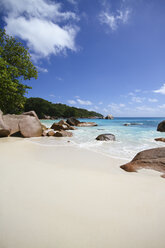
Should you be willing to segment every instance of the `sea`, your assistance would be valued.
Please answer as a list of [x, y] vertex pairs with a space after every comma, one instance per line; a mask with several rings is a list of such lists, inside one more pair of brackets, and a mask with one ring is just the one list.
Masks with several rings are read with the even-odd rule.
[[[152, 148], [161, 147], [165, 146], [165, 143], [161, 142], [157, 142], [153, 139], [163, 137], [165, 138], [165, 133], [157, 132], [157, 126], [164, 118], [154, 118], [150, 117], [144, 118], [128, 118], [114, 118], [113, 120], [99, 119], [82, 119], [79, 121], [90, 122], [88, 121], [96, 122], [99, 126], [91, 127], [80, 127], [73, 131], [73, 137], [69, 138], [58, 138], [52, 137], [32, 138], [32, 142], [36, 142], [42, 145], [51, 146], [63, 146], [68, 145], [86, 149], [107, 155], [107, 156], [129, 160], [133, 158], [137, 153], [143, 150]], [[101, 134], [105, 134], [110, 133], [115, 135], [117, 141], [97, 141], [96, 137]], [[54, 122], [58, 122], [60, 120], [41, 120], [42, 124], [47, 125], [45, 126], [50, 127]], [[135, 124], [136, 125], [123, 126], [127, 123]]]

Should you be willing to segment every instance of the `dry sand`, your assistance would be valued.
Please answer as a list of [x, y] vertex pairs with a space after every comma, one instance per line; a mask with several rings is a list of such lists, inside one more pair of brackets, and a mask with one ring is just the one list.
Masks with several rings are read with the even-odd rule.
[[47, 147], [32, 143], [26, 139], [0, 139], [0, 248], [165, 248], [165, 179], [161, 178], [157, 172], [143, 170], [138, 173], [127, 173], [118, 167], [126, 161], [113, 159], [96, 153], [85, 150], [72, 147], [68, 144], [68, 147]]

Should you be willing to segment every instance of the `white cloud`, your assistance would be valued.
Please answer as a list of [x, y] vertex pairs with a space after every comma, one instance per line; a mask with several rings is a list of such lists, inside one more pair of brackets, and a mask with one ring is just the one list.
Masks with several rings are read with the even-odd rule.
[[104, 108], [103, 111], [106, 113], [110, 112], [107, 110], [109, 109]]
[[126, 8], [127, 9], [118, 9], [116, 12], [116, 14], [110, 12], [110, 10], [109, 12], [105, 6], [105, 10], [102, 11], [99, 16], [100, 22], [103, 24], [107, 24], [111, 30], [112, 29], [114, 32], [117, 29], [120, 24], [124, 24], [127, 23], [128, 20], [131, 12], [130, 9]]
[[92, 102], [88, 100], [85, 100], [77, 99], [77, 102], [81, 105], [92, 105]]
[[132, 92], [129, 92], [128, 95], [129, 96], [133, 96], [136, 95]]
[[146, 106], [140, 106], [136, 107], [136, 110], [141, 111], [143, 112], [141, 113], [146, 112], [144, 113], [149, 112], [154, 112], [155, 110], [156, 109]]
[[56, 96], [53, 94], [48, 95], [53, 98]]
[[74, 100], [68, 100], [68, 103], [74, 105], [72, 104], [76, 104], [76, 101]]
[[157, 93], [164, 94], [165, 96], [165, 84], [163, 84], [161, 88], [157, 90], [152, 91], [155, 93]]
[[143, 97], [139, 97], [133, 96], [132, 99], [132, 101], [137, 103], [141, 103], [146, 99]]
[[64, 80], [60, 77], [57, 77], [55, 78], [59, 81], [60, 81]]
[[137, 93], [141, 92], [141, 90], [139, 89], [135, 89], [136, 94]]
[[[89, 106], [92, 105], [92, 102], [88, 100], [81, 100], [79, 97], [79, 96], [74, 97], [77, 99], [75, 100], [68, 100], [68, 103], [74, 105], [72, 104], [77, 104]], [[93, 107], [96, 109], [97, 109], [97, 106]]]
[[120, 107], [125, 107], [125, 104], [119, 104]]
[[148, 101], [150, 102], [154, 102], [152, 103], [157, 102], [158, 102], [158, 100], [154, 98], [149, 98]]
[[101, 101], [97, 104], [102, 105], [104, 103]]
[[78, 19], [75, 13], [66, 11], [62, 13], [61, 7], [62, 5], [58, 3], [45, 0], [13, 0], [0, 0], [0, 8], [4, 9], [6, 13], [4, 20], [6, 24], [5, 28], [8, 34], [18, 37], [26, 41], [29, 48], [34, 57], [35, 58], [46, 57], [52, 54], [56, 55], [60, 53], [65, 53], [67, 49], [74, 51], [76, 50], [75, 40], [78, 30], [78, 28], [73, 24], [67, 24], [75, 22]]
[[66, 0], [70, 3], [76, 5], [77, 3], [77, 1], [75, 0]]
[[165, 109], [165, 104], [161, 105], [157, 106], [161, 109]]
[[125, 104], [119, 103], [121, 104], [112, 103], [107, 106], [109, 107], [111, 112], [114, 113], [121, 113], [121, 107], [123, 109], [125, 106]]
[[39, 73], [40, 72], [47, 73], [49, 71], [47, 69], [39, 66], [36, 66], [36, 67]]

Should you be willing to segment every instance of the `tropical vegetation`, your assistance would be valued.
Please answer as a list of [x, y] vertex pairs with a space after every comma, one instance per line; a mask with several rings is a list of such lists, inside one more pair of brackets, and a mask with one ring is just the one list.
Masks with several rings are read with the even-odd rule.
[[30, 97], [32, 98], [27, 98], [26, 101], [24, 109], [24, 111], [29, 111], [34, 110], [37, 114], [40, 119], [44, 118], [47, 116], [49, 116], [53, 118], [66, 118], [71, 117], [82, 118], [86, 118], [95, 117], [102, 118], [103, 116], [99, 113], [93, 111], [89, 111], [85, 109], [67, 106], [67, 105], [59, 103], [52, 103], [48, 101], [41, 98], [34, 98]]
[[18, 42], [14, 37], [7, 35], [5, 29], [0, 29], [0, 109], [5, 113], [20, 113], [24, 108], [25, 100], [26, 102], [25, 94], [30, 87], [23, 84], [23, 81], [28, 80], [32, 78], [37, 78], [37, 70], [31, 61], [31, 57], [28, 51], [21, 42]]

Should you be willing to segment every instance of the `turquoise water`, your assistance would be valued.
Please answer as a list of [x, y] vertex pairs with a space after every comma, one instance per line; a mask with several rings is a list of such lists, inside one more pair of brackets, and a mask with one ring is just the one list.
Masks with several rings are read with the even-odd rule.
[[[165, 118], [115, 118], [114, 120], [94, 119], [91, 120], [87, 119], [81, 119], [81, 121], [94, 121], [99, 125], [95, 127], [81, 127], [74, 131], [72, 131], [74, 135], [72, 138], [61, 138], [47, 137], [40, 139], [34, 139], [35, 142], [38, 142], [44, 145], [71, 145], [81, 147], [102, 153], [103, 153], [112, 157], [118, 157], [127, 159], [131, 159], [135, 156], [137, 152], [147, 149], [156, 147], [165, 146], [165, 143], [159, 142], [154, 141], [155, 138], [161, 137], [165, 137], [165, 133], [161, 133], [156, 131], [158, 123], [165, 119]], [[103, 134], [105, 133], [113, 133], [116, 137], [116, 141], [111, 141], [107, 142], [97, 141], [95, 139], [99, 134]], [[49, 127], [55, 122], [57, 122], [60, 120], [43, 120], [42, 123]], [[136, 123], [139, 125], [127, 126], [123, 126], [124, 123]], [[69, 139], [70, 143], [67, 142]]]

